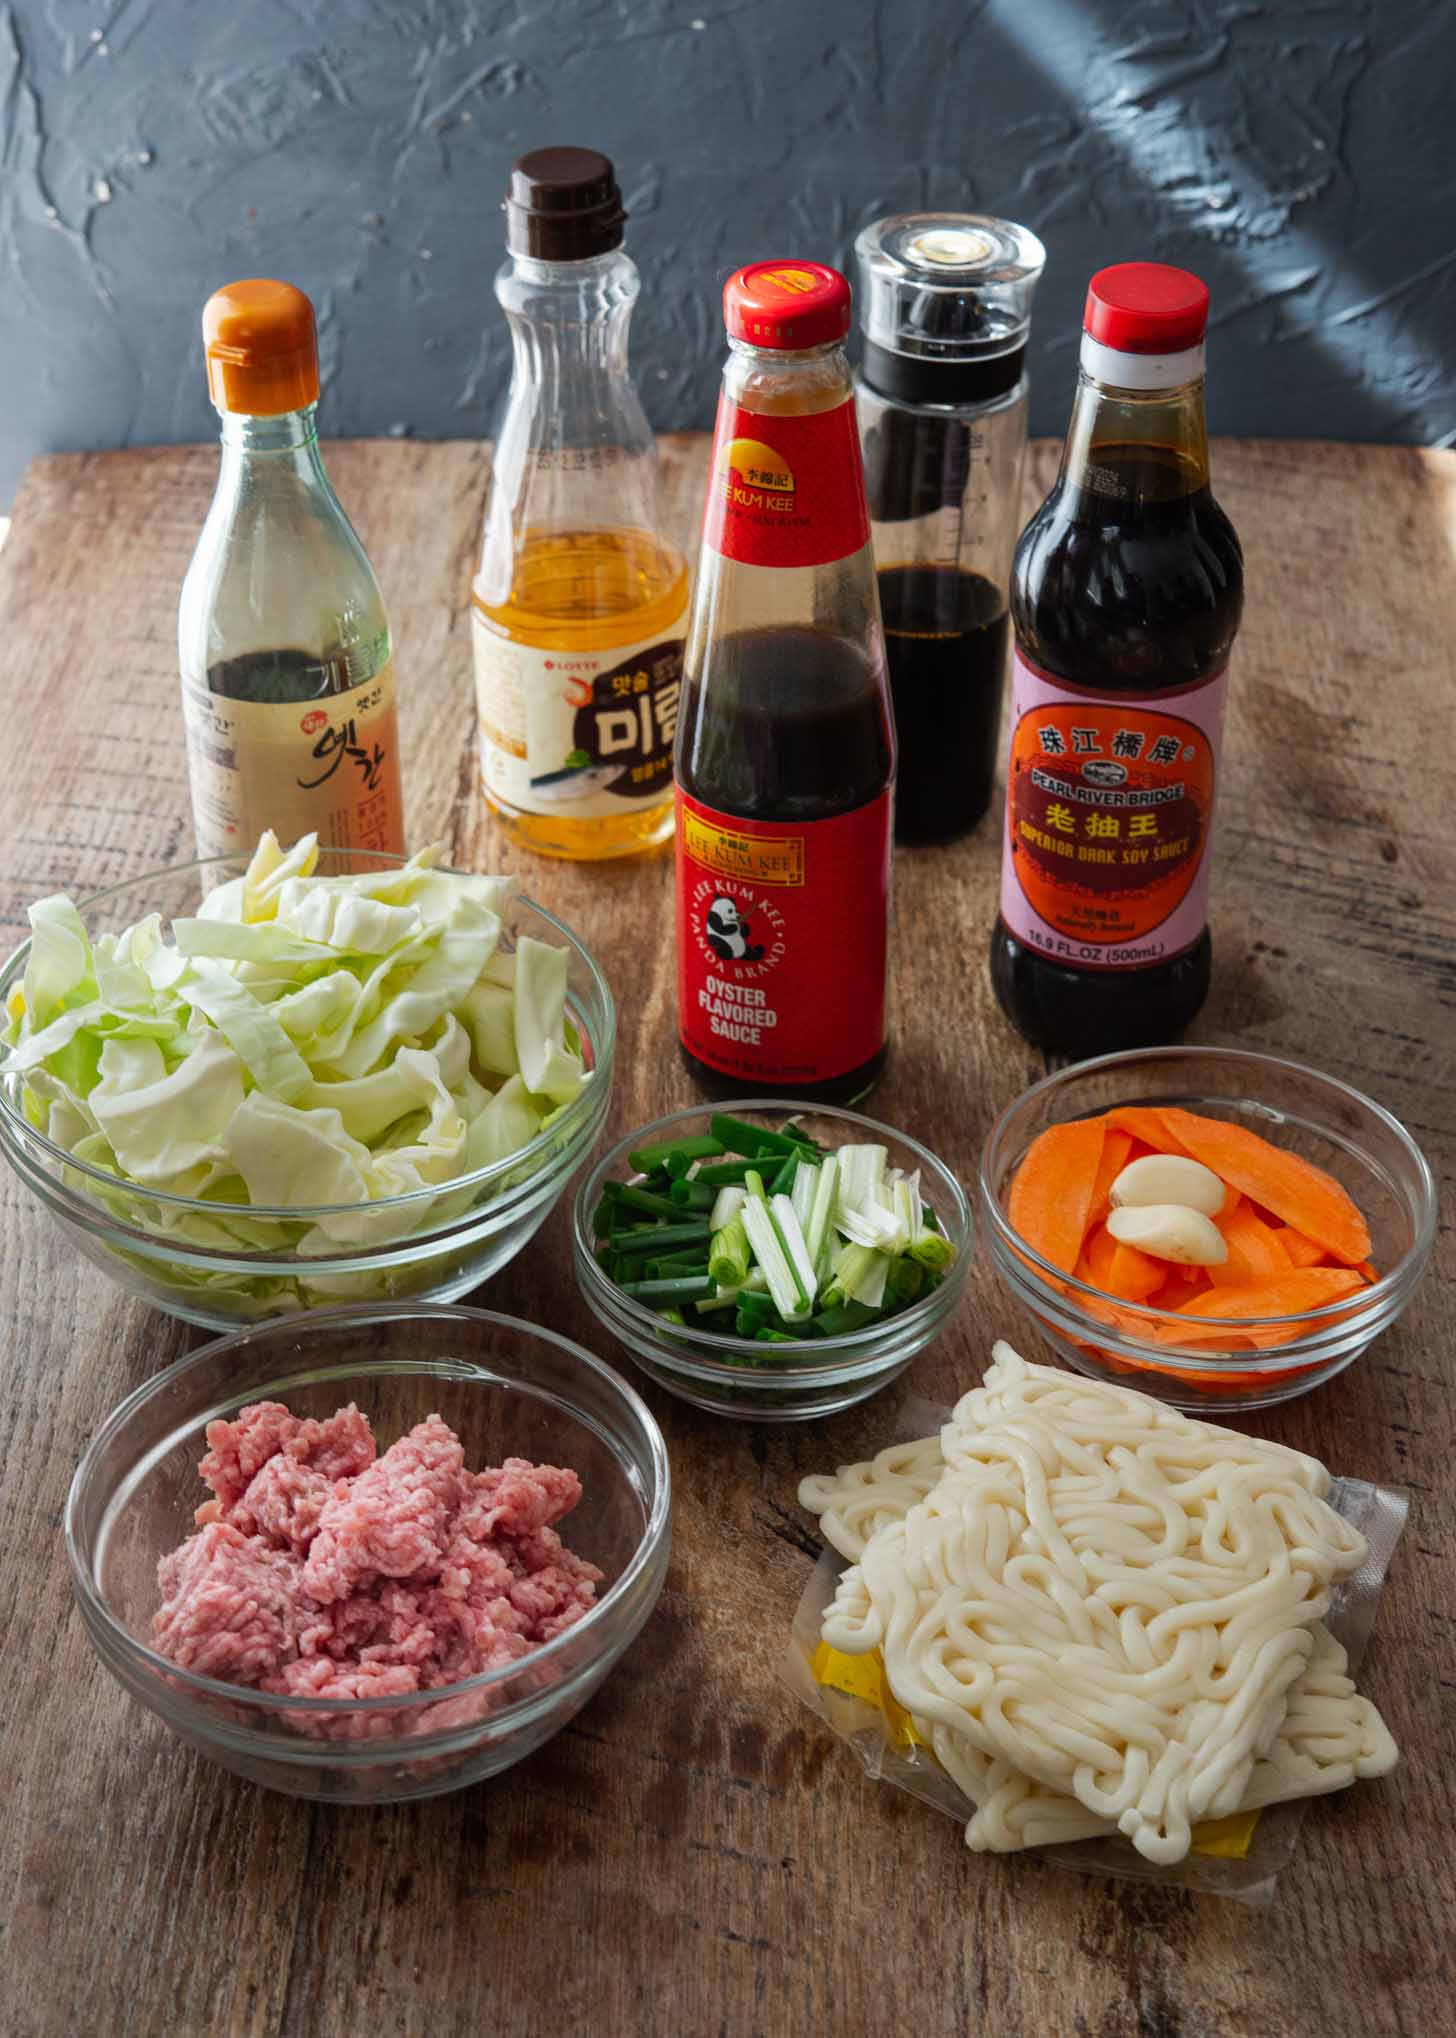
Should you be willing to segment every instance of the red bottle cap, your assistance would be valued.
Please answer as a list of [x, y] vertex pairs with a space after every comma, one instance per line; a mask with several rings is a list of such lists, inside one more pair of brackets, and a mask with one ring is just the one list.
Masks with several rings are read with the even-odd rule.
[[851, 296], [848, 282], [837, 270], [814, 261], [761, 261], [736, 271], [724, 287], [724, 319], [729, 336], [764, 349], [799, 350], [843, 340], [850, 332]]
[[1084, 315], [1084, 331], [1096, 341], [1114, 351], [1136, 354], [1175, 354], [1201, 344], [1207, 327], [1209, 292], [1202, 280], [1184, 269], [1156, 263], [1129, 262], [1102, 269], [1091, 278]]

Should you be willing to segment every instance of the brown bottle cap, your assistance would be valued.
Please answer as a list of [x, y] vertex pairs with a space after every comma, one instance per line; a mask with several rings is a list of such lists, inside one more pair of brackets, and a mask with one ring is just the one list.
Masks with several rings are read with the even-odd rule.
[[210, 398], [218, 410], [254, 416], [275, 416], [317, 402], [319, 391], [316, 327], [312, 305], [306, 294], [286, 282], [256, 277], [235, 282], [216, 291], [205, 304], [202, 320]]
[[515, 163], [503, 207], [507, 221], [507, 246], [510, 251], [552, 261], [576, 261], [604, 253], [621, 245], [626, 216], [612, 162], [596, 149], [564, 146], [540, 148], [525, 155]]

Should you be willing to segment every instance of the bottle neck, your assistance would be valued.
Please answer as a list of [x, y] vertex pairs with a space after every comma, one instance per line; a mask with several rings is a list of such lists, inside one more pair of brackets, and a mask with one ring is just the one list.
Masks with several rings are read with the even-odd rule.
[[731, 337], [723, 381], [724, 395], [745, 409], [764, 415], [806, 415], [834, 409], [852, 397], [852, 383], [843, 342], [792, 351], [761, 348]]
[[221, 413], [222, 476], [225, 482], [248, 474], [255, 484], [276, 486], [294, 481], [313, 487], [327, 484], [318, 444], [316, 403], [266, 418], [230, 412]]
[[631, 313], [640, 292], [640, 279], [634, 264], [620, 249], [576, 262], [552, 262], [517, 254], [498, 273], [495, 292], [509, 319], [514, 353], [513, 396], [524, 391], [552, 391], [563, 384], [624, 381], [628, 378], [628, 344]]
[[1062, 457], [1060, 485], [1097, 494], [1113, 494], [1134, 500], [1163, 501], [1191, 494], [1208, 485], [1209, 471], [1201, 349], [1195, 375], [1171, 387], [1128, 388], [1099, 378], [1082, 367]]

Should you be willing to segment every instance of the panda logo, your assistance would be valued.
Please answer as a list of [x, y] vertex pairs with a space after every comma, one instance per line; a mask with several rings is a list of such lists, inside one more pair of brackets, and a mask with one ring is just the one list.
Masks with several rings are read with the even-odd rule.
[[718, 957], [725, 961], [756, 962], [765, 955], [764, 946], [749, 941], [751, 923], [742, 917], [733, 901], [719, 894], [711, 903], [705, 918], [704, 933], [708, 943]]

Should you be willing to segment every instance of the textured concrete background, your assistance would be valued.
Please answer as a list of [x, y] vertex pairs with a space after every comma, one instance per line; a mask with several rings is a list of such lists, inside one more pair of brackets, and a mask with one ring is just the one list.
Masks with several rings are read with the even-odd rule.
[[586, 140], [615, 157], [633, 215], [628, 243], [645, 273], [633, 353], [650, 414], [662, 428], [709, 422], [721, 353], [716, 288], [730, 267], [755, 256], [797, 253], [844, 260], [858, 225], [886, 211], [936, 206], [1004, 212], [1036, 227], [1050, 248], [1034, 338], [1035, 429], [1059, 431], [1067, 408], [1081, 295], [1094, 266], [1141, 255], [1178, 260], [1204, 273], [1214, 292], [1212, 423], [1218, 431], [1456, 443], [1451, 339], [1456, 330], [1456, 7], [1436, 0], [710, 0], [23, 0], [0, 8], [0, 505], [33, 452], [209, 436], [197, 317], [207, 292], [234, 275], [276, 272], [310, 290], [321, 317], [328, 433], [480, 435], [506, 378], [509, 350], [490, 284], [501, 250], [500, 190], [512, 158], [542, 141]]

